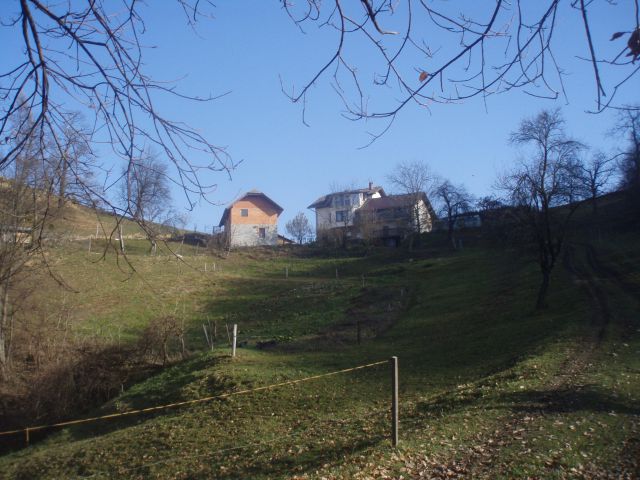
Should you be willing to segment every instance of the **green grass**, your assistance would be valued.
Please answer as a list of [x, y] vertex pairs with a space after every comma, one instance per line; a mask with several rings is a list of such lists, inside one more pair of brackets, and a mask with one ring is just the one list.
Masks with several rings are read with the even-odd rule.
[[[184, 318], [191, 358], [162, 370], [88, 414], [109, 413], [239, 391], [338, 370], [396, 355], [400, 358], [401, 447], [394, 451], [389, 445], [389, 373], [386, 365], [157, 413], [68, 428], [50, 434], [31, 447], [0, 457], [0, 471], [7, 478], [323, 478], [352, 478], [357, 475], [414, 477], [425, 471], [493, 478], [527, 477], [572, 478], [616, 470], [637, 447], [640, 388], [640, 354], [638, 302], [629, 291], [639, 286], [640, 251], [632, 236], [621, 235], [603, 245], [595, 243], [602, 263], [619, 274], [592, 280], [608, 295], [612, 316], [603, 339], [598, 340], [592, 305], [585, 295], [584, 281], [557, 267], [547, 311], [533, 311], [539, 273], [515, 252], [472, 248], [454, 254], [427, 249], [411, 253], [376, 251], [365, 257], [305, 250], [250, 250], [222, 258], [182, 246], [183, 262], [163, 251], [157, 256], [148, 255], [143, 241], [128, 246], [134, 271], [112, 252], [102, 259], [88, 253], [85, 244], [70, 244], [52, 254], [57, 269], [79, 293], [61, 297], [59, 291], [48, 287], [37, 294], [33, 302], [72, 303], [75, 333], [133, 340], [153, 317], [170, 311]], [[239, 323], [241, 340], [248, 342], [235, 359], [229, 358], [224, 324]], [[201, 323], [216, 321], [221, 338], [213, 352], [206, 352]], [[362, 323], [363, 341], [358, 346], [354, 318]], [[257, 341], [275, 340], [270, 349], [256, 349]], [[587, 268], [586, 253], [577, 255], [580, 268]]]

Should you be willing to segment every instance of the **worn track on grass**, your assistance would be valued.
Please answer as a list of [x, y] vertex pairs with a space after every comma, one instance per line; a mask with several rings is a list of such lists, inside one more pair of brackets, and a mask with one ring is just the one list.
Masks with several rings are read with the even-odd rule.
[[[609, 325], [617, 319], [611, 310], [609, 296], [601, 282], [609, 281], [615, 284], [622, 293], [636, 299], [636, 286], [627, 282], [617, 270], [601, 262], [594, 247], [587, 244], [568, 245], [563, 258], [563, 266], [571, 274], [590, 304], [592, 332], [567, 355], [563, 363], [547, 384], [544, 392], [534, 393], [528, 401], [528, 408], [516, 409], [503, 418], [503, 424], [492, 432], [480, 434], [475, 438], [474, 445], [458, 451], [454, 458], [443, 459], [411, 458], [404, 465], [412, 466], [406, 470], [415, 478], [447, 479], [456, 478], [491, 478], [510, 475], [509, 465], [502, 464], [501, 453], [506, 447], [517, 452], [519, 456], [531, 455], [531, 437], [535, 430], [537, 422], [549, 414], [571, 410], [579, 392], [585, 387], [581, 375], [588, 370], [591, 360], [607, 333]], [[579, 471], [562, 470], [562, 457], [557, 455], [545, 463], [546, 471], [539, 472], [539, 479], [552, 475], [556, 478], [583, 478], [628, 479], [640, 478], [636, 456], [640, 455], [640, 443], [635, 439], [629, 439], [622, 453], [615, 471], [605, 470], [599, 465], [586, 463], [585, 468]]]

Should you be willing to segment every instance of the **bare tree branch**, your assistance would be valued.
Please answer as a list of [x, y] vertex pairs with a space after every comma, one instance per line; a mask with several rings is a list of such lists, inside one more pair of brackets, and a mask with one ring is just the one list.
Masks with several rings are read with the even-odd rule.
[[[621, 10], [629, 13], [629, 30], [615, 34], [627, 40], [627, 45], [616, 58], [598, 58], [598, 39], [593, 36], [587, 10], [596, 4], [582, 0], [548, 0], [533, 2], [495, 0], [492, 4], [478, 6], [474, 3], [459, 13], [460, 5], [420, 0], [361, 0], [357, 2], [342, 2], [335, 0], [329, 4], [308, 0], [295, 4], [282, 0], [283, 7], [298, 26], [315, 24], [335, 30], [338, 41], [332, 55], [298, 91], [289, 95], [292, 101], [306, 100], [310, 87], [327, 76], [345, 106], [347, 119], [357, 120], [393, 118], [410, 105], [426, 108], [435, 103], [454, 103], [480, 96], [485, 101], [492, 95], [519, 90], [536, 97], [554, 99], [566, 94], [563, 65], [558, 63], [554, 50], [559, 43], [570, 44], [578, 57], [586, 48], [596, 83], [595, 112], [618, 107], [615, 99], [621, 91], [633, 92], [632, 80], [638, 73], [633, 63], [640, 54], [640, 39], [638, 1], [598, 4], [599, 9]], [[581, 38], [562, 37], [564, 24], [571, 21], [580, 22], [586, 43], [585, 48]], [[382, 25], [403, 26], [399, 32], [392, 32]], [[631, 60], [619, 61], [619, 56], [626, 54]], [[373, 142], [382, 133], [372, 135]]]
[[[61, 159], [64, 155], [64, 132], [76, 128], [68, 106], [83, 107], [94, 114], [90, 141], [105, 141], [112, 146], [114, 153], [129, 164], [142, 153], [147, 146], [153, 146], [167, 159], [176, 175], [171, 175], [181, 187], [190, 206], [212, 191], [216, 185], [202, 184], [202, 170], [228, 173], [235, 167], [225, 149], [213, 144], [196, 130], [183, 123], [164, 117], [155, 106], [160, 94], [198, 102], [207, 102], [215, 98], [186, 95], [176, 90], [174, 85], [153, 80], [144, 71], [142, 62], [144, 51], [141, 40], [145, 27], [140, 10], [143, 5], [135, 0], [125, 0], [123, 10], [102, 0], [93, 0], [85, 4], [51, 3], [38, 0], [19, 0], [19, 16], [5, 28], [20, 24], [25, 56], [0, 74], [0, 98], [4, 105], [0, 113], [0, 139], [8, 147], [0, 158], [0, 167], [14, 162], [24, 149], [27, 141], [39, 130], [45, 133]], [[19, 138], [12, 137], [10, 125], [20, 108], [28, 108], [32, 117], [31, 129]], [[176, 0], [191, 27], [203, 14], [199, 0]], [[201, 152], [206, 160], [201, 163], [194, 159], [193, 151]]]

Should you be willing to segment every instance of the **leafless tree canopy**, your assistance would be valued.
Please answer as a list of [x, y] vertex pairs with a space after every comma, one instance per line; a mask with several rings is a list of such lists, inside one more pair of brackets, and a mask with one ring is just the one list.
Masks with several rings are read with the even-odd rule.
[[499, 186], [506, 194], [508, 201], [514, 208], [512, 212], [515, 217], [526, 229], [535, 245], [542, 276], [542, 281], [537, 300], [537, 308], [544, 306], [552, 271], [563, 249], [570, 221], [579, 203], [571, 203], [574, 192], [573, 180], [578, 152], [583, 148], [582, 144], [566, 136], [564, 129], [564, 121], [558, 110], [555, 111], [543, 111], [534, 117], [523, 120], [518, 129], [512, 133], [510, 139], [513, 144], [528, 149], [525, 157], [499, 180]]
[[406, 161], [398, 163], [393, 171], [387, 175], [387, 180], [391, 185], [393, 190], [399, 193], [409, 195], [413, 198], [412, 217], [413, 224], [417, 232], [422, 232], [424, 227], [432, 222], [434, 219], [428, 217], [428, 210], [423, 210], [419, 202], [426, 194], [428, 202], [430, 196], [434, 193], [438, 179], [427, 163], [418, 161]]
[[440, 215], [446, 220], [447, 224], [448, 239], [454, 249], [456, 245], [454, 234], [456, 223], [460, 215], [470, 210], [474, 200], [463, 185], [455, 185], [445, 178], [436, 188], [434, 193], [440, 204]]
[[[352, 119], [385, 118], [391, 123], [398, 112], [410, 104], [428, 108], [431, 104], [457, 102], [477, 96], [484, 97], [520, 88], [530, 95], [549, 98], [564, 97], [563, 68], [556, 53], [559, 42], [574, 49], [571, 54], [580, 57], [591, 67], [593, 85], [595, 111], [617, 106], [616, 97], [625, 88], [632, 93], [640, 65], [635, 63], [640, 54], [640, 17], [638, 0], [619, 2], [597, 2], [586, 0], [562, 0], [467, 2], [463, 7], [457, 2], [414, 0], [333, 0], [329, 1], [309, 0], [298, 2], [282, 1], [285, 10], [302, 31], [316, 24], [335, 33], [334, 46], [315, 74], [298, 89], [286, 90], [294, 102], [305, 102], [312, 86], [326, 75], [332, 77], [334, 89], [343, 101], [347, 117]], [[623, 32], [607, 32], [607, 39], [591, 35], [595, 19], [590, 16], [595, 8], [623, 11], [628, 23]], [[616, 56], [603, 57], [604, 43], [610, 40], [619, 48]], [[562, 30], [563, 23], [576, 23], [581, 33], [577, 38]]]
[[[59, 283], [63, 283], [51, 269], [43, 250], [43, 233], [47, 216], [63, 207], [65, 197], [74, 196], [94, 206], [109, 206], [121, 218], [128, 213], [142, 220], [152, 215], [147, 204], [142, 212], [138, 199], [147, 194], [129, 197], [125, 205], [135, 205], [136, 209], [121, 208], [111, 202], [103, 187], [96, 184], [99, 166], [95, 160], [95, 144], [107, 145], [124, 164], [123, 174], [105, 186], [117, 183], [131, 185], [127, 180], [141, 176], [139, 160], [148, 148], [154, 148], [170, 165], [172, 175], [163, 175], [180, 186], [191, 206], [214, 186], [201, 183], [203, 170], [228, 172], [233, 166], [224, 150], [217, 147], [191, 127], [162, 115], [154, 106], [165, 95], [196, 101], [206, 101], [211, 99], [181, 95], [173, 85], [149, 77], [144, 70], [143, 36], [145, 31], [143, 3], [135, 0], [108, 1], [104, 0], [50, 2], [38, 0], [16, 0], [3, 3], [1, 28], [21, 39], [20, 53], [6, 55], [0, 73], [0, 264], [0, 367], [4, 368], [10, 347], [14, 301], [10, 296], [20, 279], [24, 280], [28, 268], [35, 268], [38, 259]], [[196, 22], [209, 1], [175, 0], [175, 4], [184, 11], [187, 25]]]
[[578, 163], [578, 173], [577, 178], [582, 189], [582, 195], [590, 199], [591, 201], [593, 212], [597, 212], [597, 198], [604, 193], [610, 185], [611, 179], [615, 172], [614, 158], [608, 156], [601, 152], [595, 152], [588, 160]]
[[[38, 0], [21, 0], [11, 3], [14, 15], [3, 15], [4, 27], [19, 33], [22, 38], [24, 55], [0, 72], [0, 138], [6, 147], [0, 158], [0, 167], [14, 162], [34, 139], [57, 150], [58, 158], [64, 158], [67, 145], [63, 140], [65, 132], [79, 129], [69, 111], [82, 109], [93, 113], [90, 130], [84, 132], [90, 139], [108, 143], [115, 154], [129, 164], [149, 146], [154, 147], [169, 161], [175, 171], [172, 179], [183, 188], [187, 199], [192, 205], [213, 186], [201, 184], [200, 170], [228, 171], [232, 166], [226, 152], [213, 144], [194, 129], [173, 119], [165, 118], [154, 105], [161, 95], [170, 95], [197, 101], [206, 101], [210, 99], [182, 95], [171, 85], [149, 77], [144, 71], [142, 37], [145, 30], [141, 2], [134, 0], [111, 2], [100, 0], [85, 2], [45, 2]], [[203, 1], [175, 0], [185, 13], [186, 23], [191, 24], [200, 18]], [[12, 127], [24, 110], [29, 112], [18, 129]], [[193, 151], [204, 152], [202, 164], [194, 161]], [[91, 191], [96, 197], [103, 197], [100, 191]]]
[[63, 207], [66, 198], [68, 197], [84, 203], [91, 203], [91, 193], [101, 191], [98, 185], [93, 182], [96, 172], [99, 168], [91, 144], [91, 130], [87, 127], [83, 116], [78, 112], [70, 112], [67, 116], [67, 122], [61, 132], [59, 144], [60, 149], [54, 148], [50, 160], [53, 170], [58, 173], [54, 176], [57, 183], [58, 207]]
[[399, 193], [416, 195], [422, 193], [431, 194], [435, 187], [437, 180], [437, 176], [431, 169], [427, 163], [417, 161], [398, 163], [393, 171], [386, 176], [393, 189]]
[[170, 202], [171, 198], [167, 165], [152, 150], [148, 149], [140, 157], [133, 160], [123, 174], [125, 181], [122, 185], [121, 192], [122, 210], [140, 225], [152, 245], [152, 250], [155, 254], [157, 242], [158, 226], [166, 217], [172, 217]]
[[171, 197], [169, 187], [169, 181], [167, 175], [167, 165], [154, 153], [148, 150], [138, 158], [134, 159], [125, 173], [126, 179], [122, 197], [126, 212], [137, 221], [145, 223], [158, 221], [160, 217], [168, 208]]
[[624, 138], [627, 143], [619, 156], [619, 164], [621, 176], [621, 187], [631, 191], [638, 195], [640, 194], [640, 107], [635, 104], [635, 110], [629, 110], [621, 111], [616, 125], [614, 131]]
[[307, 237], [312, 234], [312, 229], [309, 221], [306, 216], [303, 212], [298, 212], [295, 217], [288, 222], [285, 226], [287, 233], [292, 236], [296, 240], [298, 244], [302, 244]]

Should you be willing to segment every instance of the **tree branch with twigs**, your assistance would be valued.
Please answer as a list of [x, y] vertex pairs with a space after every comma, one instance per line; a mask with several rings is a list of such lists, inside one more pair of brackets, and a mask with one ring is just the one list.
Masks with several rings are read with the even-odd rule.
[[498, 186], [506, 195], [506, 203], [512, 207], [510, 211], [513, 218], [524, 227], [535, 246], [536, 255], [542, 278], [536, 301], [536, 309], [544, 308], [551, 278], [551, 274], [564, 248], [572, 217], [580, 203], [571, 200], [574, 193], [573, 177], [575, 162], [578, 154], [584, 147], [581, 143], [565, 135], [564, 122], [559, 110], [549, 111], [543, 110], [538, 115], [523, 120], [517, 129], [510, 134], [510, 141], [513, 145], [530, 149], [527, 156], [498, 179]]
[[[25, 150], [27, 139], [33, 139], [38, 131], [43, 131], [60, 157], [65, 155], [64, 132], [78, 128], [68, 106], [92, 112], [92, 128], [84, 132], [89, 142], [101, 141], [109, 145], [116, 156], [129, 165], [151, 146], [167, 159], [173, 171], [172, 181], [181, 188], [190, 207], [213, 191], [216, 185], [202, 183], [203, 171], [230, 173], [234, 165], [225, 149], [214, 144], [195, 129], [179, 121], [165, 117], [155, 106], [164, 95], [196, 102], [208, 102], [215, 98], [181, 94], [173, 84], [156, 80], [145, 73], [143, 60], [145, 50], [142, 41], [145, 30], [143, 6], [134, 0], [126, 0], [122, 6], [99, 0], [81, 4], [53, 4], [36, 0], [19, 0], [17, 14], [4, 28], [21, 28], [24, 56], [16, 59], [0, 73], [0, 99], [4, 105], [0, 113], [0, 137], [7, 148], [0, 158], [0, 167], [14, 161]], [[33, 121], [25, 135], [20, 138], [12, 137], [10, 125], [22, 108], [29, 111]], [[203, 8], [208, 2], [176, 0], [191, 26], [203, 15]], [[203, 160], [194, 160], [194, 150]]]
[[[542, 2], [504, 1], [473, 3], [463, 6], [446, 2], [427, 2], [423, 0], [373, 0], [320, 2], [313, 0], [294, 3], [282, 0], [283, 8], [300, 29], [315, 25], [335, 33], [335, 45], [313, 75], [298, 88], [287, 91], [290, 101], [306, 103], [311, 87], [327, 77], [345, 108], [344, 115], [351, 120], [381, 119], [387, 123], [372, 135], [372, 142], [388, 130], [399, 113], [412, 106], [429, 110], [435, 104], [457, 103], [476, 97], [486, 100], [491, 96], [517, 90], [536, 97], [554, 99], [567, 97], [564, 80], [566, 67], [560, 63], [557, 52], [561, 43], [591, 67], [595, 85], [594, 106], [589, 109], [599, 113], [608, 108], [626, 108], [616, 100], [623, 91], [633, 93], [633, 83], [640, 68], [635, 62], [640, 55], [640, 15], [637, 0], [597, 6], [623, 12], [629, 21], [629, 30], [612, 34], [611, 40], [626, 39], [627, 43], [617, 55], [603, 54], [602, 50], [611, 50], [602, 37], [595, 37], [592, 18], [597, 4], [580, 0], [546, 0]], [[568, 37], [569, 31], [562, 28], [570, 22], [576, 23], [582, 35]]]

